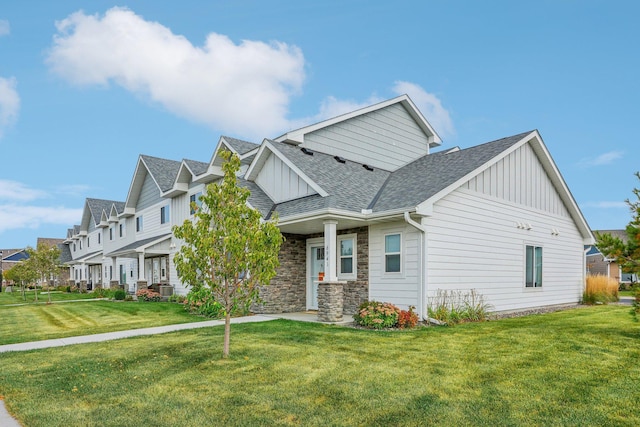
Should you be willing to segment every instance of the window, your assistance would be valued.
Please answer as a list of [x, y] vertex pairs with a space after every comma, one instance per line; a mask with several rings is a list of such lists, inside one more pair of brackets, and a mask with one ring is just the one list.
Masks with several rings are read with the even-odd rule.
[[120, 273], [120, 284], [126, 284], [126, 279], [127, 281], [125, 266], [121, 264], [119, 267]]
[[525, 260], [526, 265], [525, 276], [525, 286], [533, 288], [542, 286], [542, 247], [529, 245], [526, 245]]
[[341, 279], [356, 279], [356, 268], [357, 264], [356, 255], [356, 242], [357, 234], [351, 234], [349, 235], [341, 235], [337, 236], [338, 244], [338, 274]]
[[385, 273], [397, 273], [401, 272], [401, 234], [391, 234], [385, 235]]
[[76, 249], [76, 245], [74, 242], [73, 246], [73, 250], [75, 253]]
[[101, 233], [99, 233], [97, 234], [98, 244], [101, 244]]
[[89, 249], [90, 245], [90, 237], [87, 237], [87, 246]]
[[198, 192], [190, 196], [190, 214], [192, 215], [202, 206], [202, 202], [200, 198], [202, 196], [202, 192]]
[[113, 280], [113, 266], [109, 266], [109, 279], [112, 280]]
[[160, 277], [161, 279], [165, 279], [167, 278], [166, 271], [166, 259], [165, 257], [161, 257], [160, 260], [160, 271], [161, 269]]
[[170, 210], [168, 204], [167, 206], [161, 207], [161, 215], [160, 213], [161, 219], [161, 224], [163, 224], [168, 223], [170, 219], [169, 216], [169, 212]]
[[125, 236], [126, 232], [125, 224], [124, 223], [120, 223], [119, 226], [119, 237], [121, 237], [121, 238]]
[[136, 232], [142, 232], [143, 228], [143, 218], [142, 216], [138, 216], [137, 218], [136, 216]]
[[82, 250], [82, 240], [79, 240], [79, 249]]

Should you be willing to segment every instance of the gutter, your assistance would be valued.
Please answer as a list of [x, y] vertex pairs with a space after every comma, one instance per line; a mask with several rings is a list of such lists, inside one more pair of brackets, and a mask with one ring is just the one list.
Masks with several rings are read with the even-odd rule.
[[419, 306], [418, 308], [420, 317], [430, 323], [439, 325], [443, 324], [439, 320], [428, 317], [428, 311], [426, 302], [426, 298], [428, 286], [427, 275], [427, 232], [425, 227], [411, 218], [409, 212], [405, 210], [404, 215], [404, 219], [406, 223], [412, 226], [421, 232], [422, 248], [422, 257], [421, 261], [422, 267], [422, 272], [420, 276], [419, 299]]

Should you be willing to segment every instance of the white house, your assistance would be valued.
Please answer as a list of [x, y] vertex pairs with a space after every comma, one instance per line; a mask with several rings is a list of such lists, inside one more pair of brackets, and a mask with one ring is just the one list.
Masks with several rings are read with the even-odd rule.
[[[220, 151], [229, 149], [243, 160], [238, 183], [251, 189], [250, 205], [259, 210], [266, 220], [277, 212], [280, 229], [286, 238], [280, 253], [281, 266], [271, 284], [262, 290], [263, 305], [254, 308], [259, 312], [324, 311], [325, 298], [338, 299], [345, 313], [353, 313], [362, 300], [388, 301], [404, 308], [414, 305], [421, 316], [426, 316], [428, 301], [440, 290], [477, 291], [498, 311], [515, 310], [572, 303], [581, 300], [585, 271], [584, 245], [592, 244], [595, 239], [537, 130], [531, 131], [468, 148], [434, 151], [442, 141], [408, 96], [404, 95], [255, 144], [222, 136], [209, 163], [186, 160], [177, 162], [141, 157], [120, 219], [143, 217], [144, 227], [129, 244], [107, 254], [147, 264], [137, 275], [142, 284], [158, 281], [172, 285], [176, 292], [185, 294], [190, 286], [179, 281], [171, 258], [180, 242], [172, 237], [170, 227], [160, 221], [163, 206], [170, 210], [170, 224], [179, 224], [192, 216], [190, 204], [206, 189], [206, 185], [222, 177]], [[155, 260], [168, 263], [167, 275], [156, 273]]]

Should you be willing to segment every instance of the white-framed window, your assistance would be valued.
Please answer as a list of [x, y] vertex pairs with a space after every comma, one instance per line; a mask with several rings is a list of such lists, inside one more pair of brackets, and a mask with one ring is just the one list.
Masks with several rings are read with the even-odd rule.
[[525, 247], [525, 287], [530, 288], [535, 288], [542, 287], [543, 279], [543, 248], [540, 246], [530, 245], [526, 244]]
[[98, 243], [99, 244], [101, 244], [101, 235], [100, 231], [97, 235]]
[[126, 233], [126, 228], [124, 223], [120, 223], [119, 226], [119, 237], [125, 237]]
[[143, 215], [136, 217], [136, 232], [142, 232], [143, 230]]
[[190, 215], [194, 215], [198, 209], [202, 206], [202, 200], [199, 198], [202, 196], [202, 192], [197, 192], [197, 193], [190, 195]]
[[338, 235], [337, 240], [338, 248], [337, 246], [338, 263], [337, 270], [339, 279], [356, 279], [357, 275], [357, 234], [349, 234], [347, 235]]
[[82, 240], [79, 240], [79, 249], [82, 250]]
[[401, 233], [393, 233], [384, 235], [384, 259], [385, 273], [401, 273], [402, 257], [401, 251], [402, 243], [402, 237]]
[[91, 247], [90, 246], [90, 237], [87, 237], [87, 248]]
[[164, 280], [167, 278], [166, 269], [166, 259], [165, 257], [161, 257], [160, 260], [160, 277], [163, 281]]
[[76, 245], [74, 242], [73, 246], [73, 250], [75, 253], [76, 249]]
[[161, 207], [160, 214], [161, 225], [169, 222], [170, 218], [169, 213], [170, 215], [170, 210], [169, 205], [168, 205]]
[[112, 226], [110, 227], [109, 228], [109, 239], [111, 242], [114, 238], [114, 227]]

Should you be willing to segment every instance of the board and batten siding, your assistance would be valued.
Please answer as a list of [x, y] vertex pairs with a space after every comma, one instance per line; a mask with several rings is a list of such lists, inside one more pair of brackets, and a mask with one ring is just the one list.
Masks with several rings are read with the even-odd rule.
[[463, 187], [475, 191], [553, 214], [568, 217], [569, 214], [552, 183], [529, 144], [525, 144], [521, 147], [496, 163], [486, 170], [467, 182]]
[[136, 210], [142, 210], [160, 202], [162, 199], [160, 191], [155, 182], [149, 173], [146, 174], [138, 199], [136, 206]]
[[[418, 307], [421, 267], [421, 237], [417, 230], [403, 221], [371, 225], [369, 231], [369, 300], [393, 303], [403, 309], [413, 306]], [[385, 235], [401, 233], [401, 273], [385, 273], [385, 256], [384, 249]]]
[[277, 203], [295, 199], [315, 194], [317, 192], [312, 188], [296, 173], [276, 155], [270, 154], [255, 180], [256, 184]]
[[[554, 214], [466, 188], [459, 188], [435, 204], [433, 214], [425, 222], [428, 238], [427, 255], [428, 265], [427, 272], [428, 296], [433, 297], [438, 289], [450, 291], [476, 289], [492, 307], [492, 311], [516, 310], [558, 304], [576, 303], [580, 300], [583, 288], [583, 239], [571, 217]], [[543, 282], [541, 288], [525, 288], [525, 249], [526, 245], [542, 246], [543, 255]], [[517, 223], [526, 223], [528, 228], [519, 228]]]
[[393, 171], [418, 158], [428, 154], [428, 138], [408, 112], [401, 104], [395, 104], [379, 110], [341, 122], [305, 135], [303, 146], [307, 148], [332, 155], [337, 155], [349, 160], [386, 170]]

